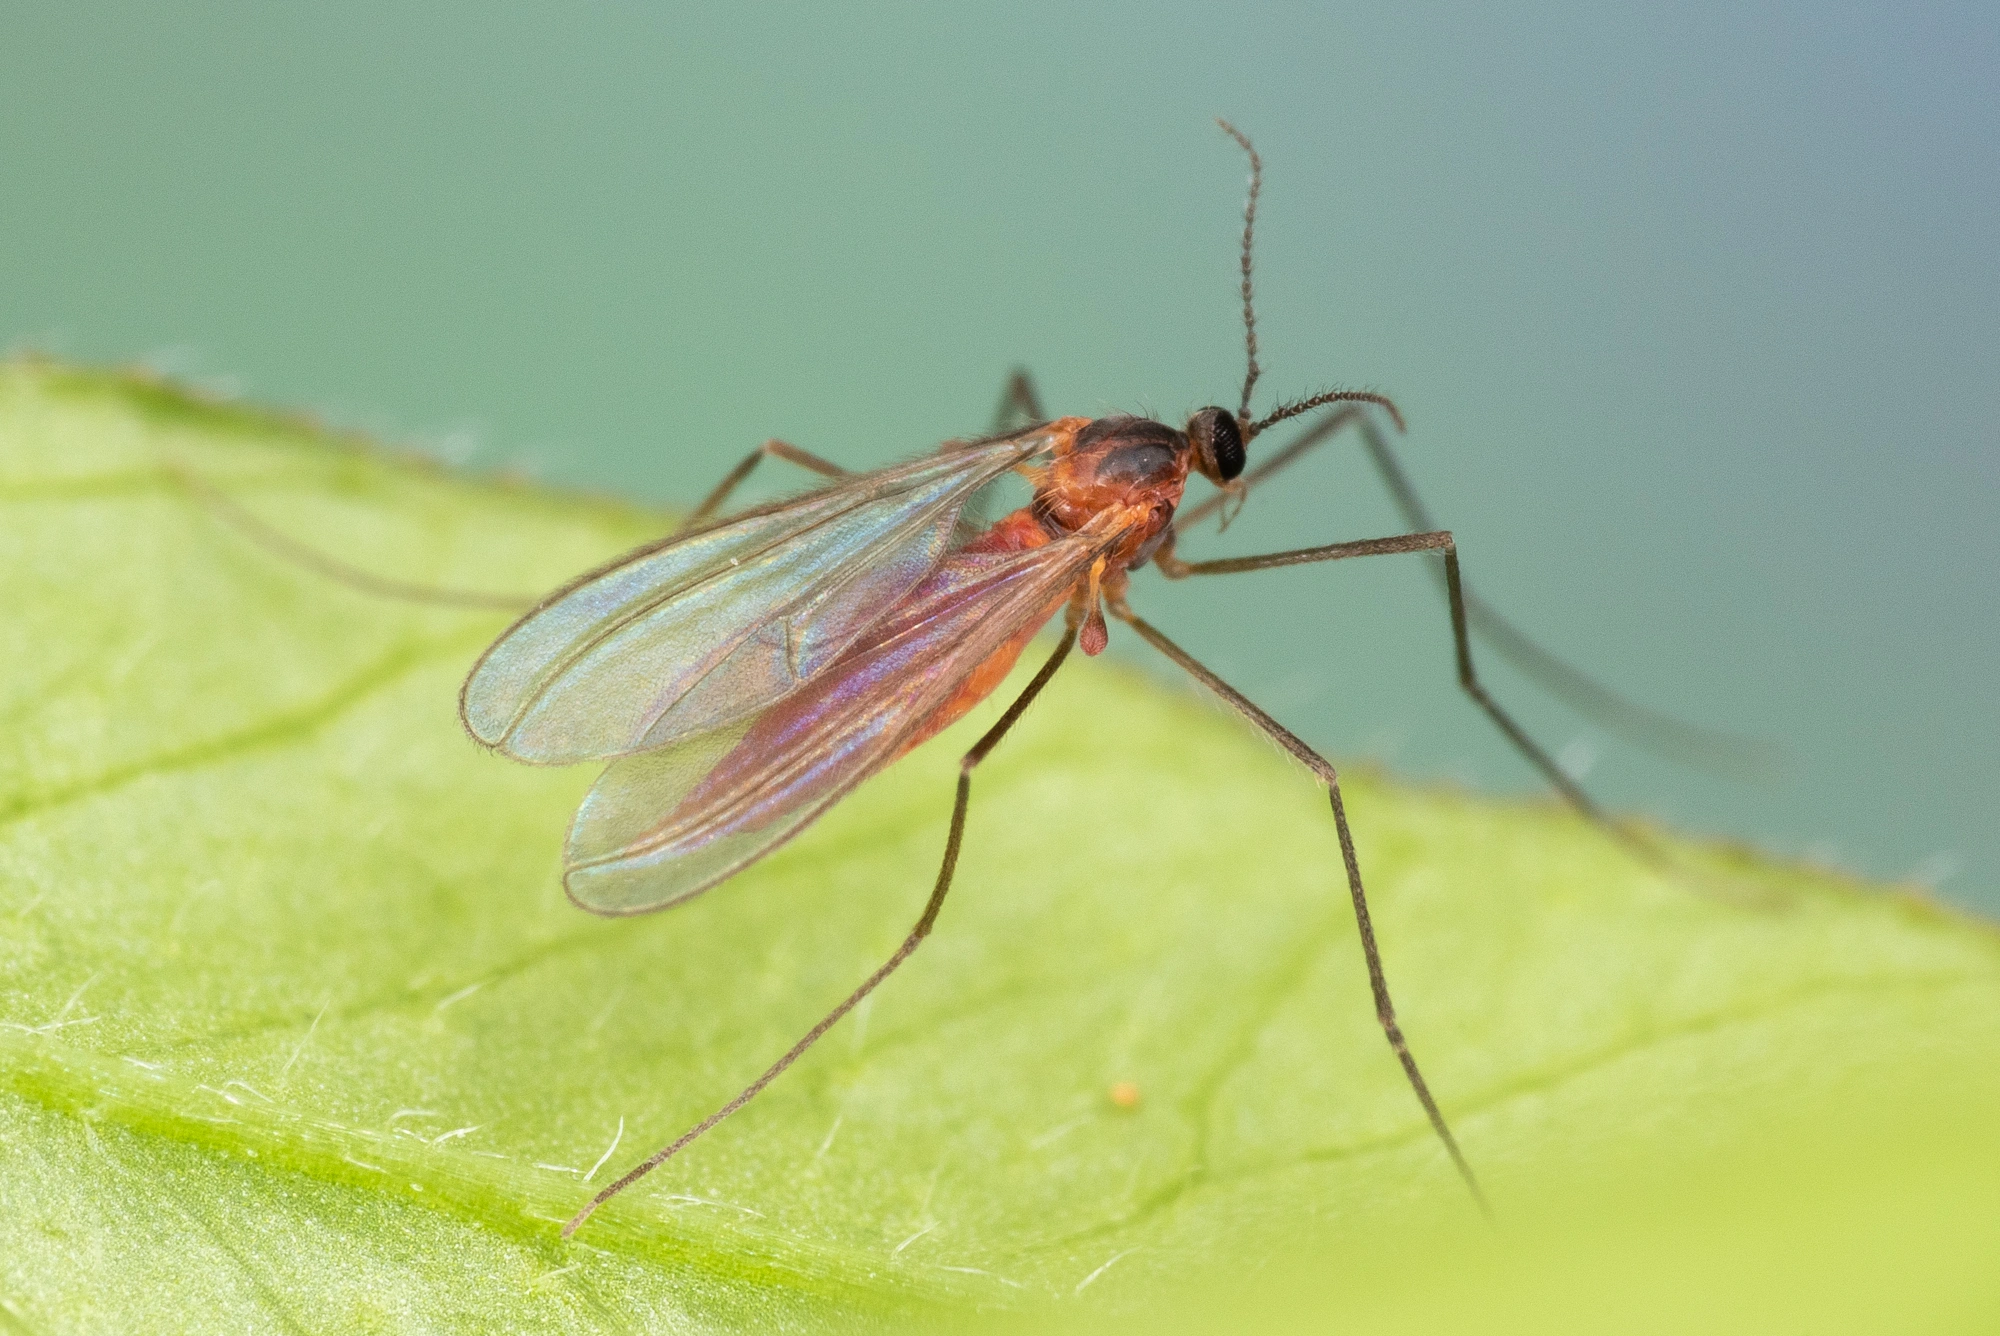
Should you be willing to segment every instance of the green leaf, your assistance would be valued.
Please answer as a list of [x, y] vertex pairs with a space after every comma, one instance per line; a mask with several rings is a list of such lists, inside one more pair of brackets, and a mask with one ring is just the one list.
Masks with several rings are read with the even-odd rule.
[[22, 363], [0, 368], [0, 552], [9, 646], [0, 681], [0, 1329], [717, 1330], [938, 1324], [959, 1313], [1092, 1325], [1173, 1296], [1181, 1326], [1259, 1320], [1379, 1330], [1499, 1329], [1640, 1329], [1635, 1312], [1665, 1330], [1968, 1330], [2000, 1322], [2000, 1181], [1989, 1130], [2000, 1103], [2000, 937], [1931, 904], [1717, 846], [1680, 845], [1701, 885], [1651, 872], [1560, 809], [1351, 776], [1351, 810], [1405, 1027], [1497, 1208], [1498, 1232], [1481, 1226], [1376, 1029], [1322, 793], [1299, 771], [1208, 704], [1099, 661], [1068, 668], [978, 777], [958, 886], [935, 935], [873, 1003], [745, 1110], [567, 1241], [556, 1230], [595, 1187], [726, 1100], [886, 955], [916, 915], [936, 869], [958, 753], [995, 704], [858, 792], [794, 845], [688, 906], [640, 920], [593, 920], [561, 897], [558, 848], [588, 770], [533, 770], [481, 753], [456, 726], [457, 683], [504, 618], [375, 600], [281, 560], [216, 519], [178, 479], [192, 471], [296, 539], [397, 578], [531, 594], [660, 531], [663, 517], [611, 502], [456, 476], [269, 414], [208, 404], [144, 379]]

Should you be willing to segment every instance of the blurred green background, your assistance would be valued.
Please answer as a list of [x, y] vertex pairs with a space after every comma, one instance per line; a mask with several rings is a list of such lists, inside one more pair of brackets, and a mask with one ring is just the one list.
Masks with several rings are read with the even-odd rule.
[[[1227, 114], [1255, 137], [1268, 165], [1258, 270], [1267, 400], [1338, 383], [1391, 391], [1411, 419], [1406, 458], [1486, 595], [1547, 642], [1644, 702], [1778, 743], [1788, 760], [1775, 783], [1748, 786], [1675, 769], [1604, 735], [1487, 659], [1497, 690], [1614, 805], [2000, 908], [1996, 560], [2000, 500], [2000, 13], [1989, 4], [1692, 6], [776, 5], [726, 13], [629, 4], [267, 6], [13, 3], [0, 10], [0, 342], [90, 361], [132, 360], [492, 467], [674, 503], [695, 499], [750, 446], [773, 434], [860, 466], [982, 430], [1008, 368], [1030, 365], [1053, 412], [1185, 411], [1234, 396], [1242, 370], [1233, 267], [1245, 164], [1209, 118]], [[1453, 688], [1445, 620], [1420, 563], [1387, 561], [1172, 587], [1142, 575], [1138, 604], [1303, 734], [1344, 754], [1496, 791], [1535, 781]], [[1243, 552], [1387, 532], [1398, 525], [1352, 446], [1330, 449], [1189, 553]]]

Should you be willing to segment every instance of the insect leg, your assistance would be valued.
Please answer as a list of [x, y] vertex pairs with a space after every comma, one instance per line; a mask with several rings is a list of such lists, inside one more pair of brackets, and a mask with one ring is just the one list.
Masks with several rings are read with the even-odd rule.
[[[1010, 375], [995, 411], [989, 440], [1038, 425], [1048, 420], [1030, 374], [1025, 368], [1016, 368]], [[961, 513], [958, 529], [958, 542], [968, 541], [986, 527], [993, 488], [980, 490], [966, 505]], [[979, 443], [975, 441], [955, 440], [944, 442], [938, 453], [945, 454]]]
[[[1768, 779], [1779, 763], [1774, 749], [1768, 744], [1692, 723], [1630, 700], [1535, 641], [1468, 586], [1461, 587], [1469, 630], [1543, 689], [1610, 732], [1674, 762], [1741, 779]], [[1364, 448], [1412, 533], [1438, 529], [1379, 425], [1361, 409], [1350, 407], [1334, 412], [1236, 482], [1233, 494], [1240, 497], [1351, 422], [1359, 422]], [[1183, 534], [1231, 501], [1232, 493], [1224, 490], [1182, 510], [1175, 516], [1175, 532]]]
[[1049, 420], [1027, 368], [1016, 368], [1011, 374], [995, 412], [992, 431], [996, 435]]
[[451, 589], [403, 581], [371, 573], [295, 540], [261, 519], [219, 489], [192, 472], [170, 463], [167, 469], [206, 511], [273, 557], [369, 595], [388, 599], [472, 610], [499, 610], [517, 612], [536, 606], [537, 597]]
[[1357, 557], [1431, 551], [1442, 555], [1459, 685], [1519, 751], [1580, 814], [1651, 866], [1670, 870], [1663, 852], [1613, 820], [1496, 701], [1477, 678], [1471, 653], [1466, 606], [1455, 544], [1450, 531], [1432, 531], [1253, 556], [1196, 562], [1182, 562], [1166, 547], [1154, 559], [1164, 575], [1176, 579], [1197, 575], [1229, 574]]
[[753, 471], [765, 457], [779, 458], [830, 478], [847, 477], [847, 470], [816, 455], [774, 438], [765, 442], [739, 463], [683, 521], [681, 529], [691, 529], [705, 521], [721, 507], [729, 496]]
[[[1678, 763], [1743, 778], [1769, 777], [1777, 763], [1770, 745], [1690, 723], [1630, 700], [1540, 645], [1470, 589], [1461, 589], [1468, 627], [1525, 676], [1606, 730]], [[1363, 420], [1360, 432], [1366, 451], [1411, 531], [1435, 531], [1439, 528], [1410, 481], [1389, 441], [1372, 420]]]
[[1066, 659], [1075, 643], [1076, 630], [1071, 626], [1041, 669], [990, 729], [963, 755], [944, 856], [931, 894], [915, 925], [889, 959], [753, 1082], [707, 1118], [599, 1192], [562, 1229], [563, 1238], [573, 1235], [603, 1203], [660, 1165], [749, 1102], [816, 1043], [831, 1028], [893, 973], [930, 934], [952, 882], [961, 847], [969, 802], [971, 773], [1017, 722]]
[[1365, 896], [1359, 863], [1344, 807], [1337, 771], [1330, 762], [1136, 614], [1121, 600], [1111, 601], [1111, 612], [1312, 771], [1326, 784], [1375, 1006], [1380, 1025], [1430, 1123], [1478, 1205], [1490, 1217], [1491, 1213], [1477, 1180], [1428, 1087], [1398, 1022]]

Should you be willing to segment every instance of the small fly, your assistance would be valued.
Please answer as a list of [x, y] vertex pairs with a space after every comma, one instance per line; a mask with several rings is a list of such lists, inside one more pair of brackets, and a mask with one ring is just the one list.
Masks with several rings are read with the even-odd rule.
[[[482, 746], [538, 766], [609, 761], [573, 819], [564, 848], [565, 890], [580, 907], [606, 916], [645, 913], [687, 901], [778, 849], [865, 780], [957, 720], [999, 686], [1044, 624], [1061, 615], [1061, 639], [1026, 686], [962, 758], [941, 866], [919, 918], [890, 957], [732, 1100], [602, 1189], [561, 1230], [571, 1236], [596, 1209], [747, 1104], [905, 962], [934, 928], [960, 857], [973, 775], [1076, 649], [1095, 656], [1108, 645], [1107, 617], [1122, 622], [1310, 770], [1326, 787], [1378, 1020], [1431, 1127], [1482, 1212], [1487, 1202], [1396, 1020], [1335, 766], [1136, 613], [1127, 600], [1131, 572], [1149, 563], [1170, 580], [1401, 553], [1440, 557], [1461, 687], [1577, 811], [1650, 862], [1661, 857], [1647, 841], [1615, 824], [1488, 694], [1474, 672], [1468, 628], [1584, 710], [1669, 752], [1714, 759], [1731, 744], [1626, 703], [1536, 646], [1463, 588], [1453, 535], [1429, 522], [1376, 421], [1404, 424], [1388, 397], [1359, 390], [1326, 391], [1251, 415], [1259, 368], [1250, 275], [1262, 162], [1247, 136], [1220, 122], [1249, 158], [1240, 283], [1248, 364], [1237, 409], [1204, 406], [1179, 427], [1135, 416], [1047, 418], [1025, 374], [1012, 379], [1001, 415], [1027, 425], [874, 472], [854, 474], [785, 442], [771, 441], [742, 461], [674, 534], [583, 575], [534, 605], [479, 657], [459, 695], [462, 724]], [[1356, 426], [1413, 532], [1220, 561], [1185, 561], [1176, 554], [1176, 531], [1242, 502], [1252, 487], [1347, 425]], [[507, 603], [493, 596], [429, 590], [365, 574], [292, 542], [196, 482], [212, 506], [280, 554], [376, 593], [477, 607]], [[764, 458], [779, 458], [829, 478], [823, 488], [720, 519], [728, 497]], [[1032, 484], [1032, 502], [980, 529], [966, 519], [972, 497], [1011, 473]], [[1325, 409], [1305, 434], [1247, 473], [1249, 446], [1277, 423]], [[1182, 511], [1190, 474], [1216, 490]]]

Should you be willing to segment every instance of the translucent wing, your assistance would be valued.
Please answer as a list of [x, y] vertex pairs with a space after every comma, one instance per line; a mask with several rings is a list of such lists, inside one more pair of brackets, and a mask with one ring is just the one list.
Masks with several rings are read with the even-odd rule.
[[665, 906], [698, 894], [783, 843], [865, 778], [926, 735], [928, 726], [981, 665], [1010, 648], [1014, 654], [1055, 610], [1108, 542], [1079, 533], [1027, 552], [955, 553], [832, 667], [758, 716], [662, 750], [614, 761], [590, 792], [573, 822], [565, 852], [567, 889], [579, 904], [600, 913], [631, 914]]
[[1058, 435], [1043, 429], [896, 466], [638, 550], [560, 590], [503, 634], [475, 665], [461, 693], [461, 716], [478, 740], [523, 761], [558, 764], [648, 751], [744, 717], [792, 692], [831, 662], [889, 607], [924, 580], [949, 549], [957, 516], [971, 493], [1054, 443]]

